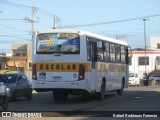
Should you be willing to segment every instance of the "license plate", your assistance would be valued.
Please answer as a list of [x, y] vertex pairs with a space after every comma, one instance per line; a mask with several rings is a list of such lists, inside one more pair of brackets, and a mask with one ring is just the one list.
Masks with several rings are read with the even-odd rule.
[[53, 80], [61, 80], [63, 78], [59, 77], [53, 77]]

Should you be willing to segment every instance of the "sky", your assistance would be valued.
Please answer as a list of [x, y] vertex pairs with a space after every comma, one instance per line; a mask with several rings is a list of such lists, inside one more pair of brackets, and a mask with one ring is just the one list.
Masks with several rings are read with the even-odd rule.
[[[88, 31], [114, 38], [119, 38], [117, 39], [123, 40], [127, 42], [131, 48], [144, 48], [144, 23], [143, 19], [149, 19], [145, 21], [146, 33], [146, 39], [147, 49], [150, 45], [150, 36], [160, 36], [160, 0], [0, 0], [0, 52], [11, 52], [11, 43], [27, 43], [31, 42], [31, 29], [32, 31], [31, 23], [25, 19], [31, 19], [32, 11], [32, 5], [35, 9], [35, 30], [44, 29], [48, 29], [53, 28], [53, 20], [54, 22], [53, 15], [57, 16], [57, 27], [62, 29], [67, 27], [65, 26], [72, 26], [67, 29], [75, 29]], [[91, 26], [84, 26], [89, 24]], [[79, 28], [75, 26], [80, 25]]]

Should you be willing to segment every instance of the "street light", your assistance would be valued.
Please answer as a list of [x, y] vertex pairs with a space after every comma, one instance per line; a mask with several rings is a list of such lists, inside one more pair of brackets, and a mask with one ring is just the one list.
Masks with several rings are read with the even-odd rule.
[[144, 23], [144, 36], [145, 48], [145, 75], [146, 73], [146, 47], [147, 49], [146, 42], [146, 32], [145, 21], [150, 20], [148, 19], [143, 19]]

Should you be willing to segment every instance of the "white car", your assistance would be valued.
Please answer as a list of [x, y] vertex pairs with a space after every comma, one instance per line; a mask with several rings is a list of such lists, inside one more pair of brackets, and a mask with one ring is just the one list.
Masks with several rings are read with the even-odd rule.
[[137, 86], [135, 85], [140, 86], [140, 80], [137, 73], [129, 73], [129, 85], [134, 85]]

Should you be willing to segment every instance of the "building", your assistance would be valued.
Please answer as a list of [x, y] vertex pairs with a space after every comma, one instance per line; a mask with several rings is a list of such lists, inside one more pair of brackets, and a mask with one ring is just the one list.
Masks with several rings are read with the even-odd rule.
[[[131, 72], [138, 73], [141, 78], [144, 75], [145, 71], [146, 68], [146, 73], [148, 73], [156, 69], [160, 69], [160, 37], [151, 37], [150, 42], [150, 48], [152, 49], [147, 49], [146, 54], [146, 59], [145, 57], [145, 49], [141, 48], [137, 48], [132, 50], [132, 55], [130, 56], [130, 60], [129, 71]], [[145, 61], [146, 60], [146, 63]]]
[[6, 63], [7, 59], [8, 60], [6, 56], [0, 56], [0, 70], [1, 70], [5, 69]]
[[5, 65], [5, 69], [10, 70], [18, 70], [25, 73], [26, 71], [26, 60], [27, 60], [25, 55], [25, 57], [17, 56], [10, 56], [12, 57], [7, 57], [7, 60]]
[[21, 57], [25, 56], [26, 58], [27, 54], [27, 44], [12, 44], [11, 47], [13, 54], [13, 56], [21, 56]]
[[30, 80], [31, 78], [31, 66], [32, 54], [31, 56], [32, 47], [31, 43], [26, 43], [28, 44], [12, 44], [12, 52], [13, 52], [12, 56], [8, 56], [4, 55], [4, 54], [0, 56], [0, 70], [4, 69], [13, 70], [18, 70], [23, 72], [27, 75]]
[[145, 65], [146, 67], [146, 73], [148, 73], [156, 69], [160, 69], [160, 51], [151, 51], [147, 50], [146, 53], [146, 66], [145, 63], [145, 52], [143, 51], [133, 50], [132, 52], [132, 56], [130, 58], [130, 62], [129, 71], [134, 73], [138, 73], [141, 78], [144, 75], [145, 71]]
[[150, 49], [155, 50], [160, 50], [160, 37], [159, 37], [153, 36], [155, 37], [151, 37], [150, 42]]

